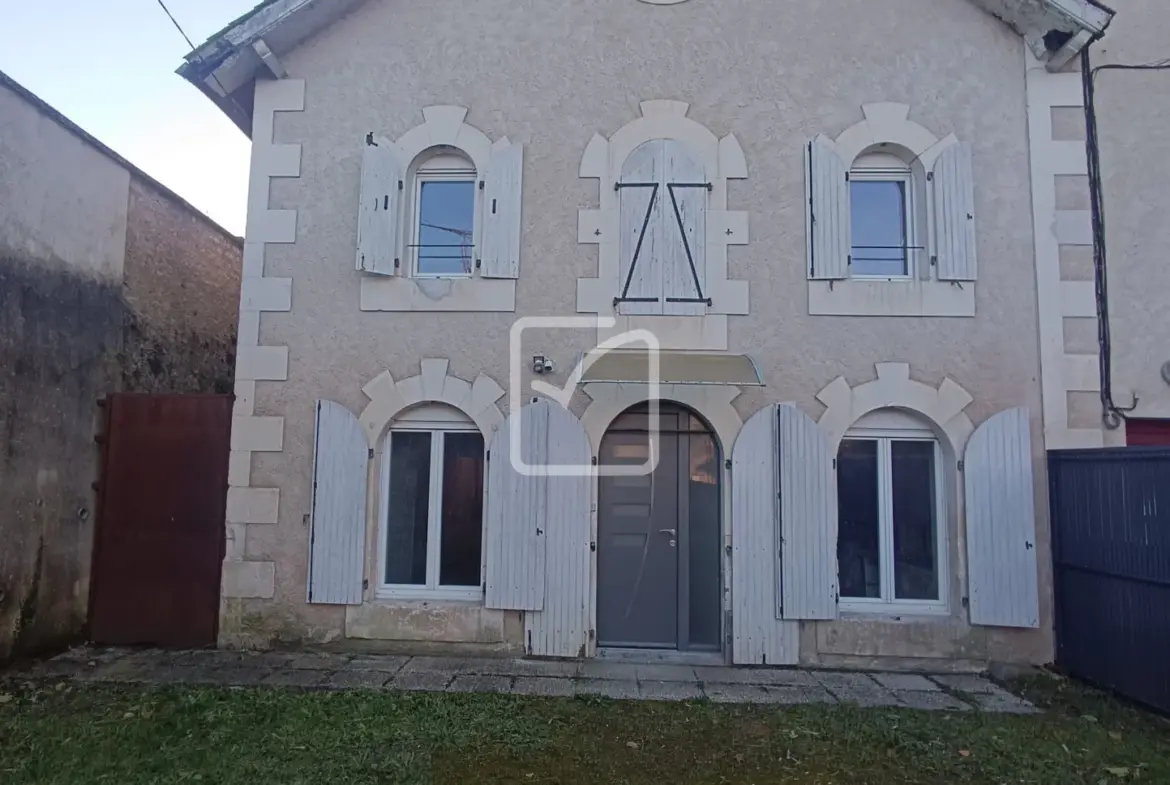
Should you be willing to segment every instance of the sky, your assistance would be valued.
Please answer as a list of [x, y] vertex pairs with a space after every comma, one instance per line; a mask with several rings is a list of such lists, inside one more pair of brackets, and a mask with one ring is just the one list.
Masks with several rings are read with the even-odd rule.
[[[196, 88], [174, 73], [190, 48], [155, 0], [0, 0], [0, 69], [111, 148], [239, 236], [244, 232], [250, 145], [248, 138]], [[259, 0], [163, 0], [196, 47], [228, 23], [252, 8]]]

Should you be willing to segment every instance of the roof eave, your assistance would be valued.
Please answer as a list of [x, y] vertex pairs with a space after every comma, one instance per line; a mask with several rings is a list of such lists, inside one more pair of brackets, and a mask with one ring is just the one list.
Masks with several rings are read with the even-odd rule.
[[1074, 58], [1090, 43], [1103, 35], [1115, 15], [1114, 11], [1097, 0], [971, 0], [977, 5], [1009, 25], [1022, 36], [1034, 56], [1043, 62], [1049, 71], [1058, 71]]

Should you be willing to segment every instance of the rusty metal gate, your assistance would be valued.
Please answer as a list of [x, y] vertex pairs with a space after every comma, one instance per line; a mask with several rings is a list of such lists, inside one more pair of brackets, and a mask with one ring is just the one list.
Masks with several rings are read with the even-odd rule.
[[1050, 451], [1048, 455], [1054, 568], [1056, 664], [1075, 676], [1115, 690], [1129, 698], [1170, 712], [1170, 669], [1167, 665], [1170, 648], [1170, 447], [1129, 447], [1110, 449]]
[[89, 604], [89, 635], [94, 642], [112, 645], [146, 644], [169, 647], [201, 647], [215, 644], [217, 632], [231, 424], [232, 395], [161, 395], [115, 394], [105, 400], [105, 429], [100, 439], [102, 455]]

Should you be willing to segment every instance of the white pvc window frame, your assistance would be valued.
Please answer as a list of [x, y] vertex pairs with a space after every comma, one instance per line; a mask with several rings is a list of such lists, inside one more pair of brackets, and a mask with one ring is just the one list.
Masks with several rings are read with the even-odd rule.
[[[839, 607], [842, 612], [853, 614], [893, 616], [945, 615], [949, 613], [948, 590], [949, 585], [947, 509], [941, 444], [932, 432], [927, 429], [854, 428], [847, 432], [843, 441], [876, 441], [878, 458], [879, 551], [880, 597], [870, 598], [839, 596]], [[934, 445], [933, 467], [935, 542], [938, 590], [938, 600], [896, 599], [895, 583], [892, 475], [892, 446], [893, 442], [928, 442]]]
[[[850, 189], [855, 182], [869, 182], [900, 183], [903, 202], [902, 206], [904, 220], [903, 235], [905, 244], [906, 266], [904, 274], [892, 275], [858, 274], [853, 271], [854, 265], [850, 264], [850, 278], [858, 280], [883, 281], [910, 281], [918, 278], [918, 259], [925, 244], [924, 238], [918, 236], [919, 184], [912, 167], [900, 168], [867, 166], [862, 163], [850, 169]], [[850, 225], [850, 254], [855, 246]]]
[[[410, 215], [407, 236], [409, 240], [410, 277], [417, 279], [469, 279], [478, 277], [482, 216], [481, 180], [474, 163], [459, 149], [443, 149], [424, 153], [412, 168], [412, 183]], [[420, 270], [420, 248], [418, 244], [422, 233], [421, 221], [422, 195], [423, 185], [429, 182], [471, 182], [473, 191], [473, 221], [471, 251], [471, 270], [465, 273], [427, 273]], [[447, 162], [454, 163], [457, 159], [463, 163], [462, 167], [436, 165]]]
[[[452, 433], [473, 434], [482, 437], [482, 432], [471, 422], [458, 417], [447, 419], [409, 419], [393, 425], [383, 445], [380, 463], [380, 492], [377, 571], [378, 583], [375, 594], [377, 599], [422, 600], [482, 601], [484, 596], [485, 564], [485, 529], [482, 519], [480, 531], [481, 556], [479, 585], [471, 587], [439, 585], [440, 575], [442, 532], [442, 502], [445, 436]], [[426, 433], [430, 434], [430, 464], [429, 479], [426, 576], [426, 584], [392, 584], [385, 581], [389, 541], [389, 506], [393, 434], [405, 432]], [[485, 440], [484, 488], [486, 496], [486, 444]]]

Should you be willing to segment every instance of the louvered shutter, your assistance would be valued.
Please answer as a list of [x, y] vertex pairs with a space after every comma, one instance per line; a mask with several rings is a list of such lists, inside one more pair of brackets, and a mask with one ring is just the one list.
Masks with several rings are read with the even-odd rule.
[[662, 259], [660, 265], [664, 294], [663, 313], [673, 315], [704, 315], [708, 306], [703, 302], [679, 302], [679, 300], [693, 300], [706, 298], [706, 223], [709, 195], [703, 163], [683, 143], [673, 140], [664, 140], [663, 145], [664, 164], [663, 168], [664, 180], [659, 189], [661, 199], [659, 213]]
[[837, 570], [837, 494], [832, 450], [827, 434], [817, 423], [794, 406], [778, 406], [779, 480], [780, 524], [783, 546], [779, 616], [786, 619], [823, 620], [837, 618], [838, 575]]
[[486, 173], [483, 209], [484, 221], [480, 259], [482, 278], [518, 279], [522, 229], [523, 145], [503, 140], [493, 148], [489, 172]]
[[798, 660], [799, 623], [779, 620], [776, 612], [781, 563], [781, 549], [778, 495], [777, 406], [769, 405], [745, 422], [736, 440], [732, 453], [731, 486], [731, 528], [732, 550], [731, 580], [732, 606], [732, 654], [734, 663], [760, 665], [795, 664]]
[[[592, 485], [590, 476], [584, 472], [579, 476], [553, 477], [543, 478], [547, 505], [544, 522], [544, 555], [546, 567], [537, 577], [545, 582], [543, 609], [525, 615], [527, 653], [536, 656], [569, 658], [589, 655], [588, 649], [591, 644], [588, 635], [591, 598], [591, 517]], [[590, 442], [581, 423], [573, 414], [555, 403], [541, 403], [548, 408], [548, 464], [554, 466], [590, 467], [591, 462]]]
[[403, 168], [396, 152], [390, 143], [370, 137], [363, 149], [358, 224], [358, 237], [356, 265], [359, 270], [380, 275], [396, 275], [398, 270], [400, 208], [401, 198], [400, 184], [403, 178]]
[[[549, 403], [543, 402], [526, 406], [511, 415], [492, 438], [489, 454], [486, 524], [486, 569], [485, 604], [488, 608], [514, 610], [540, 610], [544, 603], [545, 573], [545, 524], [548, 505], [547, 484], [542, 477], [526, 476], [513, 467], [511, 456], [513, 436], [520, 435], [520, 455], [528, 465], [544, 465], [548, 460], [549, 418]], [[512, 424], [519, 422], [519, 434], [513, 434]]]
[[932, 175], [935, 204], [937, 272], [940, 281], [973, 281], [977, 279], [977, 263], [972, 152], [971, 144], [959, 143], [944, 150], [936, 161]]
[[366, 534], [366, 503], [369, 444], [357, 418], [343, 406], [332, 401], [322, 400], [317, 402], [315, 452], [313, 474], [308, 595], [308, 603], [361, 605]]
[[967, 446], [964, 466], [970, 621], [976, 625], [1028, 628], [1039, 627], [1039, 610], [1036, 542], [1035, 491], [1033, 480], [1031, 440], [1028, 412], [1023, 407], [999, 413], [982, 424], [971, 437]]
[[619, 188], [620, 234], [619, 240], [620, 272], [617, 292], [623, 299], [618, 308], [620, 314], [663, 314], [661, 254], [664, 200], [669, 199], [664, 192], [664, 140], [654, 140], [643, 144], [632, 152], [623, 167]]
[[842, 158], [833, 142], [826, 136], [820, 135], [807, 144], [805, 153], [806, 185], [808, 200], [807, 230], [808, 234], [808, 260], [809, 278], [819, 280], [839, 280], [849, 277], [849, 260], [851, 240], [851, 199], [847, 164]]

